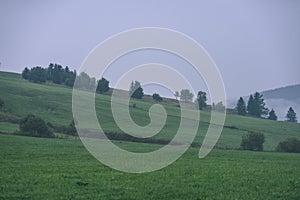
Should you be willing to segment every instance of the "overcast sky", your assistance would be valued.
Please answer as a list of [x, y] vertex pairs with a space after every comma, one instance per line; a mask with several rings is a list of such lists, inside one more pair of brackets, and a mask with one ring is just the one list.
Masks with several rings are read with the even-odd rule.
[[[50, 1], [28, 0], [21, 1], [13, 0], [0, 0], [0, 71], [6, 71], [21, 72], [24, 67], [46, 66], [51, 62], [67, 65], [74, 69], [78, 69], [86, 56], [95, 46], [110, 36], [129, 29], [141, 27], [161, 27], [173, 29], [184, 33], [193, 38], [206, 49], [217, 65], [222, 75], [229, 98], [246, 95], [255, 92], [293, 84], [300, 83], [300, 1], [294, 0], [268, 0], [230, 1], [226, 0], [222, 1], [200, 1], [158, 0], [148, 1], [144, 0], [94, 1], [48, 0]], [[143, 55], [148, 55], [151, 59], [145, 57], [138, 60], [144, 62], [153, 59], [167, 59], [168, 55], [164, 58], [159, 58], [165, 54], [158, 55], [154, 52], [149, 52]], [[107, 79], [115, 80], [114, 73], [107, 73]], [[115, 71], [123, 71], [117, 69], [122, 66], [116, 66]], [[133, 58], [126, 62], [135, 62]], [[133, 57], [137, 58], [139, 53]]]

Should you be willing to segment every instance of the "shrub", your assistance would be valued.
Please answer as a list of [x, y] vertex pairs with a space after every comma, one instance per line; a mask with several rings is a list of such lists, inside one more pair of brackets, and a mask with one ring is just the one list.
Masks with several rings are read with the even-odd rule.
[[280, 142], [277, 147], [276, 150], [282, 152], [289, 152], [300, 153], [300, 140], [296, 139], [298, 138], [292, 137], [291, 138], [287, 138], [286, 140]]
[[163, 100], [161, 96], [159, 94], [155, 93], [152, 95], [152, 98], [156, 101], [161, 102]]
[[242, 149], [246, 150], [261, 151], [263, 150], [263, 144], [265, 141], [265, 137], [263, 133], [255, 133], [251, 132], [246, 134], [242, 137], [241, 148]]
[[31, 114], [28, 115], [28, 116], [22, 119], [21, 120], [19, 125], [22, 136], [23, 135], [31, 136], [36, 137], [54, 137], [54, 135], [53, 133], [42, 119]]
[[78, 135], [77, 132], [75, 125], [75, 123], [73, 119], [72, 121], [66, 129], [65, 132], [66, 134], [76, 136]]

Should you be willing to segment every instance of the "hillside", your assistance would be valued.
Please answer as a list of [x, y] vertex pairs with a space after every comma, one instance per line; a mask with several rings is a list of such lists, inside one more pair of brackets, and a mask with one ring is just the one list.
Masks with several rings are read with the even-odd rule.
[[[0, 112], [0, 132], [15, 132], [18, 128], [17, 119], [25, 116], [30, 113], [41, 117], [47, 122], [57, 125], [68, 125], [72, 119], [72, 112], [71, 108], [72, 98], [72, 89], [67, 87], [51, 84], [35, 84], [22, 79], [19, 74], [4, 72], [0, 72], [0, 97], [4, 100], [5, 104], [4, 110]], [[225, 126], [220, 139], [217, 145], [220, 148], [238, 148], [240, 144], [242, 135], [249, 131], [256, 132], [261, 132], [265, 134], [266, 140], [264, 147], [267, 150], [273, 150], [280, 141], [288, 137], [293, 136], [300, 138], [300, 124], [283, 122], [277, 122], [273, 121], [228, 114], [226, 120]], [[96, 109], [98, 117], [105, 132], [117, 134], [122, 134], [122, 132], [116, 125], [112, 117], [110, 106], [110, 96], [97, 94], [96, 97]], [[169, 105], [165, 105], [166, 110], [168, 115], [166, 124], [161, 132], [154, 137], [155, 140], [168, 141], [173, 137], [177, 130], [180, 120], [180, 111], [177, 107]], [[152, 104], [149, 98], [148, 102], [140, 101], [131, 101], [137, 105], [137, 109], [131, 108], [131, 115], [137, 124], [141, 125], [145, 125], [149, 123], [149, 117], [148, 112], [149, 108]], [[200, 127], [197, 135], [194, 141], [196, 145], [201, 143], [208, 127], [210, 116], [209, 111], [202, 111], [201, 116]]]
[[300, 103], [300, 84], [296, 84], [298, 85], [294, 85], [278, 88], [271, 90], [263, 91], [262, 93], [266, 99], [283, 99], [291, 101], [299, 101]]

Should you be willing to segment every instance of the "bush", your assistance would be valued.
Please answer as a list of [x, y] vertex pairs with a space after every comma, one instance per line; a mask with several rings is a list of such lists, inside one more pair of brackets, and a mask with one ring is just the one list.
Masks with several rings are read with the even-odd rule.
[[161, 102], [163, 100], [161, 96], [159, 94], [155, 93], [152, 95], [152, 98], [156, 101]]
[[263, 144], [265, 141], [265, 137], [263, 133], [252, 133], [252, 132], [247, 134], [242, 137], [241, 148], [241, 149], [245, 150], [262, 151], [263, 149]]
[[53, 133], [42, 119], [31, 114], [28, 115], [28, 116], [22, 119], [21, 120], [19, 125], [22, 136], [23, 135], [31, 136], [36, 137], [54, 137], [54, 135]]
[[287, 138], [286, 140], [280, 142], [277, 147], [276, 150], [282, 152], [289, 152], [300, 153], [300, 140], [296, 139], [298, 138], [292, 137], [291, 138]]
[[66, 129], [65, 132], [65, 134], [76, 136], [78, 135], [77, 132], [75, 125], [75, 123], [73, 119], [72, 121]]

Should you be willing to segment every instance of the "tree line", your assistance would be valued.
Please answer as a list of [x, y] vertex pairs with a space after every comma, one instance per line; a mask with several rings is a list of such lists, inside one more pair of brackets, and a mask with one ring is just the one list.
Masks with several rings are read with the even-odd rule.
[[68, 66], [64, 67], [60, 66], [62, 65], [50, 63], [48, 67], [46, 68], [40, 67], [42, 66], [37, 66], [30, 69], [26, 67], [22, 72], [22, 77], [27, 80], [37, 83], [44, 83], [47, 81], [52, 82], [56, 84], [62, 84], [68, 86], [73, 87], [75, 81], [76, 75], [76, 70], [72, 71], [70, 70]]
[[64, 67], [63, 68], [60, 64], [56, 64], [50, 63], [48, 67], [46, 68], [40, 67], [42, 66], [37, 66], [30, 69], [26, 67], [22, 72], [22, 78], [35, 83], [42, 83], [51, 82], [56, 84], [65, 85], [71, 87], [73, 87], [75, 82], [76, 76], [77, 78], [78, 86], [83, 89], [96, 89], [97, 92], [102, 93], [107, 92], [109, 89], [109, 81], [104, 78], [99, 79], [101, 80], [96, 81], [96, 79], [83, 72], [78, 75], [77, 74], [76, 70], [70, 70], [68, 66]]
[[[262, 117], [272, 120], [277, 120], [277, 116], [273, 108], [269, 112], [269, 110], [266, 106], [264, 100], [263, 95], [256, 91], [253, 95], [251, 94], [248, 100], [247, 105], [246, 104], [243, 98], [244, 97], [240, 97], [238, 101], [237, 100], [236, 109], [238, 114], [243, 116], [247, 115], [261, 118]], [[297, 119], [296, 114], [292, 107], [290, 107], [286, 115], [287, 121], [292, 122], [297, 122]]]
[[[68, 66], [64, 67], [58, 64], [50, 63], [47, 68], [43, 68], [39, 66], [30, 69], [26, 67], [22, 73], [22, 77], [27, 80], [37, 83], [44, 83], [47, 81], [52, 82], [56, 84], [62, 84], [73, 88], [75, 80], [77, 76], [77, 88], [92, 90], [96, 89], [95, 90], [100, 93], [106, 93], [109, 89], [109, 81], [102, 77], [99, 81], [83, 72], [77, 75], [76, 70], [71, 71]], [[253, 93], [255, 94], [251, 94], [248, 100], [247, 106], [242, 96], [240, 97], [236, 105], [236, 110], [239, 115], [247, 115], [257, 117], [262, 117], [267, 118], [271, 120], [277, 120], [277, 116], [274, 109], [269, 110], [266, 106], [264, 100], [263, 95], [258, 92]], [[144, 95], [143, 89], [139, 81], [132, 81], [129, 90], [130, 97], [137, 99], [141, 99]], [[182, 89], [179, 93], [177, 90], [174, 94], [176, 99], [180, 98], [181, 101], [188, 102], [192, 102], [194, 95], [189, 89]], [[201, 110], [205, 109], [207, 106], [207, 95], [204, 91], [199, 91], [196, 98], [195, 102], [198, 108]], [[293, 122], [297, 122], [296, 114], [292, 107], [290, 107], [286, 115], [287, 121]], [[217, 111], [221, 111], [225, 110], [225, 106], [223, 106], [222, 102], [218, 102], [217, 104], [213, 103], [212, 108]], [[156, 101], [160, 102], [164, 99], [157, 93], [153, 93], [152, 98]]]

